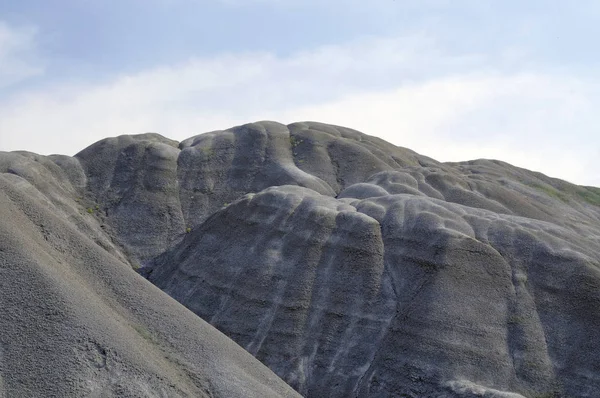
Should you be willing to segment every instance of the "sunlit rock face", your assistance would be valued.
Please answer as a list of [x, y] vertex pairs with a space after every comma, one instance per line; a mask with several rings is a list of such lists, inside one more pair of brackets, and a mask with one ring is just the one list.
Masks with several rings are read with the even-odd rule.
[[[72, 158], [16, 153], [0, 155], [0, 170], [6, 178], [34, 182], [29, 195], [52, 204], [54, 214], [88, 239], [84, 251], [97, 250], [135, 268], [152, 283], [243, 347], [304, 397], [600, 397], [600, 216], [600, 189], [577, 186], [498, 161], [481, 160], [459, 163], [442, 163], [351, 129], [311, 122], [284, 125], [273, 122], [261, 122], [195, 136], [179, 143], [155, 134], [110, 138], [94, 144]], [[273, 394], [293, 394], [263, 374], [241, 378], [259, 395], [266, 384]], [[102, 281], [114, 273], [103, 261], [90, 261]], [[161, 299], [149, 300], [137, 295], [145, 307], [170, 312]], [[108, 285], [117, 284], [117, 297], [132, 295], [112, 278]], [[52, 231], [56, 223], [44, 222], [44, 231]], [[193, 351], [182, 345], [179, 349], [194, 357]], [[190, 336], [206, 333], [185, 328]], [[170, 321], [178, 324], [179, 312]]]

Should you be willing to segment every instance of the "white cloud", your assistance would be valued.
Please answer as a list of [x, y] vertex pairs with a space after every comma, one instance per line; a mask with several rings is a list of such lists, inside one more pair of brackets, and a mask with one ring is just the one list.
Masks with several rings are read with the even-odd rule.
[[31, 27], [13, 27], [0, 20], [0, 89], [32, 76], [42, 73], [43, 69], [38, 65], [36, 65], [35, 52], [35, 43], [36, 29]]
[[600, 151], [600, 136], [595, 120], [595, 109], [600, 103], [600, 84], [554, 75], [524, 74], [506, 75], [494, 74], [472, 75], [465, 74], [445, 77], [382, 92], [356, 94], [330, 103], [304, 107], [283, 113], [283, 119], [289, 121], [300, 118], [347, 125], [442, 161], [457, 161], [478, 158], [495, 158], [520, 166], [579, 183], [600, 186], [600, 174], [595, 164]]
[[230, 54], [211, 59], [195, 59], [183, 64], [143, 71], [135, 75], [119, 77], [108, 83], [83, 85], [65, 84], [42, 91], [22, 93], [0, 103], [0, 147], [5, 150], [26, 149], [41, 153], [74, 153], [102, 137], [154, 130], [175, 139], [255, 120], [272, 119], [284, 122], [315, 120], [349, 126], [444, 161], [464, 160], [483, 157], [496, 158], [551, 175], [580, 183], [600, 186], [600, 177], [593, 166], [600, 147], [600, 136], [595, 129], [593, 109], [600, 105], [600, 83], [549, 72], [507, 74], [493, 70], [482, 56], [452, 57], [437, 48], [435, 41], [419, 35], [409, 38], [367, 39], [342, 46], [329, 46], [281, 58], [270, 54]]

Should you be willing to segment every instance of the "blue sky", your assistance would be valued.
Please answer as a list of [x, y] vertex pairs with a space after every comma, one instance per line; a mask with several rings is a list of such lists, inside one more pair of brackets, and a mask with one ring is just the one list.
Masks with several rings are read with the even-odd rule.
[[583, 0], [573, 4], [562, 1], [410, 0], [332, 1], [300, 0], [132, 0], [110, 1], [74, 0], [7, 0], [0, 3], [0, 150], [24, 149], [44, 154], [62, 153], [71, 155], [102, 137], [153, 131], [178, 140], [200, 133], [257, 120], [269, 119], [284, 122], [315, 120], [352, 127], [443, 161], [495, 158], [581, 184], [600, 186], [600, 138], [598, 108], [600, 101], [600, 2]]

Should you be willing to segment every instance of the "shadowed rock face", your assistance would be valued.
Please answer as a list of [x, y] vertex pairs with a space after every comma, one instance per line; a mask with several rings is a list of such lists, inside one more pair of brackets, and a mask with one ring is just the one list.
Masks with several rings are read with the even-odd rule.
[[[26, 287], [33, 293], [43, 291], [50, 303], [59, 302], [60, 314], [47, 333], [33, 330], [30, 339], [61, 340], [56, 349], [42, 352], [41, 358], [76, 361], [64, 368], [90, 385], [126, 386], [125, 380], [135, 380], [132, 389], [156, 392], [165, 380], [175, 380], [163, 395], [235, 394], [248, 385], [249, 394], [291, 394], [281, 382], [263, 371], [235, 349], [210, 348], [215, 340], [229, 348], [232, 344], [175, 304], [124, 266], [129, 262], [158, 287], [241, 345], [304, 396], [435, 397], [600, 397], [600, 255], [600, 189], [573, 185], [497, 161], [482, 160], [460, 163], [441, 163], [350, 129], [310, 122], [286, 126], [272, 122], [262, 122], [196, 136], [179, 143], [154, 134], [108, 138], [71, 157], [14, 153], [0, 153], [0, 169], [5, 195], [20, 195], [1, 205], [8, 217], [22, 217], [8, 225], [33, 225], [13, 243], [2, 246], [0, 258], [13, 265], [30, 256], [36, 260], [21, 267], [38, 276], [40, 284]], [[24, 356], [35, 354], [24, 342], [3, 336], [0, 354], [2, 366], [22, 348]], [[3, 270], [12, 278], [1, 295], [15, 301], [6, 308], [19, 311], [20, 278]], [[74, 345], [100, 367], [81, 377], [82, 356], [58, 355]], [[140, 323], [153, 332], [152, 345], [122, 325]], [[27, 370], [26, 362], [21, 373], [6, 373], [4, 385], [13, 387]], [[145, 349], [155, 353], [156, 359], [141, 365], [136, 359]], [[232, 386], [204, 364], [231, 372]], [[47, 220], [27, 211], [40, 207], [53, 218]], [[52, 381], [67, 371], [53, 369], [44, 377]], [[27, 308], [33, 315], [49, 317], [35, 305]], [[76, 344], [67, 337], [72, 329], [81, 341]], [[94, 324], [82, 314], [98, 314]]]

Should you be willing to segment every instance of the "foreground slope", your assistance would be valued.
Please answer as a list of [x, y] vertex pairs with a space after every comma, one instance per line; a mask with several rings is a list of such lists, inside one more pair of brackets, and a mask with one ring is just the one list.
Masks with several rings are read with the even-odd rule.
[[63, 157], [48, 158], [26, 153], [0, 153], [0, 261], [0, 397], [235, 397], [296, 396], [294, 392], [270, 371], [233, 342], [135, 273], [92, 216], [82, 209], [80, 191], [70, 183], [69, 177], [81, 177], [81, 184], [85, 179], [83, 174], [68, 175], [54, 162], [75, 165], [74, 159]]
[[[57, 156], [47, 158], [25, 153], [3, 154], [0, 170], [30, 181], [52, 205], [53, 222], [36, 227], [50, 238], [60, 220], [86, 237], [88, 245], [72, 252], [100, 252], [122, 266], [127, 262], [160, 288], [248, 350], [304, 396], [513, 397], [600, 397], [600, 340], [596, 332], [600, 326], [600, 189], [574, 185], [497, 161], [483, 160], [444, 164], [350, 129], [311, 122], [284, 125], [273, 122], [263, 122], [202, 134], [179, 143], [154, 134], [109, 138], [90, 146], [72, 158]], [[114, 297], [107, 314], [129, 308], [148, 322], [146, 312], [165, 307], [164, 298], [145, 284], [133, 301], [127, 301], [134, 291], [106, 261], [63, 260], [65, 248], [59, 245], [53, 255], [88, 279], [101, 296]], [[255, 374], [240, 364], [240, 385], [250, 383], [258, 395], [261, 388], [274, 388], [276, 394], [290, 393], [265, 373]], [[159, 317], [149, 328], [203, 340], [204, 332], [179, 322], [176, 311], [171, 321]], [[209, 351], [180, 346], [175, 350], [191, 361]], [[37, 234], [29, 233], [22, 237], [21, 256]], [[199, 366], [209, 380], [223, 380]], [[138, 380], [136, 370], [125, 378]], [[66, 277], [58, 273], [53, 280], [62, 281]]]

